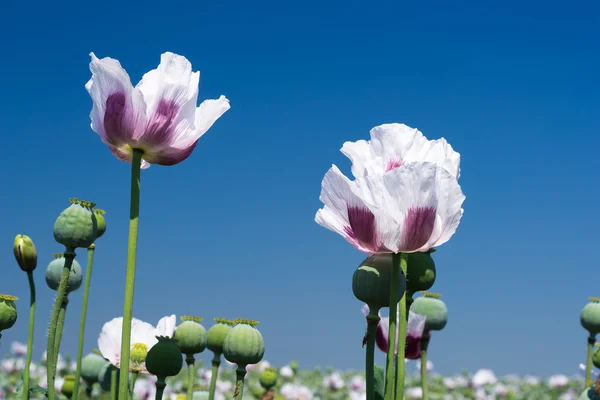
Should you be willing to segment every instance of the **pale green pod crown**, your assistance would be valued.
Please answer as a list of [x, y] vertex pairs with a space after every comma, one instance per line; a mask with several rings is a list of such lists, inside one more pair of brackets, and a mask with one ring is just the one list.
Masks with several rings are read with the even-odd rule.
[[600, 298], [594, 297], [589, 298], [590, 301], [582, 310], [580, 314], [580, 321], [583, 328], [587, 330], [592, 337], [600, 333]]
[[422, 292], [423, 296], [416, 299], [412, 305], [411, 310], [413, 312], [425, 316], [426, 318], [424, 331], [440, 331], [446, 326], [448, 319], [448, 310], [444, 302], [438, 298], [441, 295], [427, 292]]
[[148, 352], [146, 358], [146, 370], [161, 379], [172, 376], [176, 376], [181, 371], [183, 362], [182, 359], [182, 352], [172, 339], [164, 337], [157, 337], [158, 341]]
[[[393, 263], [391, 254], [380, 254], [367, 257], [359, 266], [353, 274], [352, 287], [353, 293], [357, 299], [367, 304], [372, 312], [376, 314], [379, 309], [390, 306], [390, 287]], [[402, 273], [398, 288], [398, 294], [404, 293], [406, 286], [406, 279]]]
[[262, 360], [265, 351], [264, 342], [262, 335], [255, 327], [259, 322], [245, 319], [237, 319], [233, 322], [237, 323], [226, 336], [223, 346], [223, 354], [225, 359], [240, 366], [245, 366], [249, 364], [256, 364]]
[[[48, 265], [45, 276], [46, 282], [49, 288], [55, 291], [58, 289], [63, 271], [66, 260], [63, 254], [54, 254], [55, 259]], [[81, 286], [83, 279], [83, 273], [80, 264], [75, 260], [73, 259], [68, 279], [66, 290], [68, 294], [76, 290]]]
[[72, 250], [79, 248], [87, 248], [94, 242], [97, 237], [97, 221], [96, 216], [93, 211], [94, 203], [88, 202], [74, 198], [70, 199], [71, 205], [61, 213], [55, 222], [54, 227], [54, 237], [57, 242]]

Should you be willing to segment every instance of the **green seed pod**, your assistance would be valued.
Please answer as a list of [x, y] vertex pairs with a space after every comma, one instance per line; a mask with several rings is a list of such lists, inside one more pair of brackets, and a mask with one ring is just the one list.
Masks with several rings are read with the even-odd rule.
[[94, 242], [97, 236], [97, 220], [95, 214], [91, 211], [96, 204], [75, 199], [70, 199], [71, 205], [60, 214], [54, 225], [54, 237], [56, 241], [69, 249], [82, 248], [87, 248]]
[[4, 294], [0, 294], [0, 332], [1, 332], [10, 328], [16, 323], [17, 319], [17, 310], [15, 302], [18, 298], [14, 296]]
[[408, 254], [407, 263], [407, 273], [406, 280], [407, 290], [411, 296], [415, 293], [428, 290], [433, 286], [436, 278], [436, 268], [435, 263], [431, 255], [435, 250], [432, 249], [428, 252], [419, 253], [421, 252]]
[[71, 397], [73, 393], [75, 380], [75, 376], [69, 375], [65, 376], [64, 377], [64, 381], [60, 392], [68, 398], [72, 398]]
[[259, 381], [261, 385], [265, 390], [269, 390], [276, 385], [278, 377], [277, 370], [274, 368], [265, 368], [259, 377]]
[[209, 391], [205, 391], [204, 390], [200, 391], [194, 391], [192, 396], [193, 400], [208, 400], [209, 398]]
[[217, 355], [222, 354], [223, 350], [223, 346], [225, 339], [227, 335], [230, 331], [234, 322], [230, 320], [219, 318], [214, 318], [216, 324], [209, 329], [207, 333], [207, 348]]
[[106, 230], [106, 221], [104, 216], [105, 212], [104, 210], [96, 209], [93, 210], [93, 211], [96, 218], [97, 226], [96, 239], [100, 238], [105, 232]]
[[[63, 254], [55, 254], [55, 259], [48, 265], [45, 276], [48, 287], [56, 291], [58, 289], [66, 260]], [[67, 283], [67, 294], [76, 290], [81, 286], [83, 278], [82, 268], [76, 260], [73, 260]]]
[[119, 369], [114, 366], [109, 362], [103, 366], [100, 370], [98, 377], [98, 382], [103, 391], [110, 392], [111, 384], [111, 379], [112, 371], [116, 369], [116, 377], [117, 381], [116, 384], [118, 388], [120, 378], [119, 380], [120, 373]]
[[412, 305], [411, 310], [413, 312], [425, 316], [426, 318], [424, 331], [432, 331], [430, 330], [440, 331], [446, 326], [448, 318], [448, 311], [444, 302], [439, 299], [440, 295], [426, 292], [422, 292], [423, 296], [416, 299]]
[[[352, 283], [352, 289], [354, 294], [357, 299], [367, 304], [375, 314], [379, 309], [390, 306], [390, 286], [392, 270], [392, 254], [380, 254], [367, 257], [359, 266], [354, 273]], [[406, 280], [402, 273], [399, 285], [399, 294], [404, 293], [406, 286]]]
[[37, 263], [37, 252], [35, 246], [33, 242], [28, 236], [24, 235], [17, 235], [14, 241], [14, 247], [13, 249], [15, 258], [18, 264], [23, 271], [27, 272], [31, 272], [36, 269]]
[[589, 297], [590, 302], [582, 310], [580, 314], [580, 320], [582, 327], [588, 331], [592, 337], [593, 337], [600, 333], [600, 298], [594, 297]]
[[207, 333], [205, 328], [200, 323], [203, 318], [192, 316], [182, 316], [180, 320], [184, 321], [178, 326], [177, 326], [173, 335], [173, 339], [183, 354], [192, 355], [203, 352], [207, 345]]
[[152, 374], [163, 379], [170, 376], [176, 376], [181, 371], [183, 363], [182, 360], [182, 352], [172, 339], [158, 336], [158, 343], [156, 344], [148, 351], [146, 359], [146, 369]]
[[600, 369], [600, 344], [597, 343], [596, 346], [597, 347], [594, 353], [592, 359], [593, 366]]
[[262, 360], [265, 351], [263, 338], [261, 334], [255, 327], [259, 322], [244, 319], [237, 319], [233, 322], [237, 323], [226, 336], [223, 346], [223, 354], [225, 359], [240, 366], [245, 366], [249, 364], [256, 364]]
[[100, 355], [94, 352], [93, 352], [83, 357], [81, 364], [81, 376], [88, 385], [91, 385], [98, 382], [98, 377], [101, 371], [106, 365], [110, 363]]

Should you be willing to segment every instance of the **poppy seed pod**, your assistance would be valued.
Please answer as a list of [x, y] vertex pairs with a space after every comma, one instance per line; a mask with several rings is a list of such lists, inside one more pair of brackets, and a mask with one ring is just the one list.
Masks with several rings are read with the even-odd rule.
[[596, 345], [596, 349], [594, 353], [592, 359], [593, 366], [600, 369], [600, 344], [597, 343]]
[[89, 386], [97, 382], [98, 382], [98, 376], [102, 368], [106, 366], [109, 362], [100, 355], [94, 352], [84, 356], [81, 362], [81, 376]]
[[425, 291], [430, 289], [434, 284], [436, 276], [436, 268], [435, 263], [431, 255], [436, 250], [432, 249], [430, 251], [426, 252], [409, 253], [407, 259], [407, 269], [406, 284], [407, 290], [411, 295], [420, 291]]
[[182, 316], [181, 319], [183, 321], [180, 325], [176, 327], [173, 337], [175, 343], [180, 349], [183, 354], [192, 355], [200, 353], [204, 351], [207, 345], [207, 333], [205, 328], [200, 323], [203, 318], [192, 316]]
[[[352, 283], [352, 289], [354, 294], [357, 299], [367, 304], [373, 312], [377, 312], [381, 308], [390, 306], [390, 286], [393, 264], [393, 258], [392, 254], [380, 254], [367, 257], [359, 266], [354, 273]], [[406, 288], [406, 279], [402, 273], [399, 282], [399, 293], [403, 294]]]
[[158, 341], [148, 352], [146, 358], [146, 369], [152, 374], [162, 379], [179, 374], [183, 366], [182, 357], [182, 352], [172, 339], [165, 337], [157, 336]]
[[223, 350], [223, 345], [226, 337], [232, 328], [233, 321], [221, 318], [214, 318], [216, 324], [209, 329], [207, 333], [207, 348], [217, 355], [222, 354]]
[[0, 294], [0, 338], [1, 336], [1, 332], [10, 328], [16, 323], [18, 316], [15, 301], [19, 299], [14, 296], [4, 294]]
[[[54, 291], [58, 290], [61, 278], [66, 260], [63, 254], [54, 254], [55, 259], [48, 265], [45, 276], [48, 287]], [[67, 283], [66, 292], [69, 293], [78, 289], [81, 285], [83, 278], [82, 268], [76, 260], [73, 259]]]
[[265, 368], [262, 372], [259, 377], [259, 381], [262, 387], [266, 390], [268, 390], [275, 386], [277, 382], [278, 377], [277, 370], [273, 368]]
[[74, 198], [69, 200], [72, 204], [61, 213], [55, 222], [54, 227], [54, 237], [56, 241], [69, 249], [82, 248], [87, 248], [94, 242], [97, 236], [97, 222], [96, 217], [92, 210], [96, 204]]
[[223, 344], [223, 354], [225, 359], [240, 366], [245, 366], [249, 364], [257, 364], [262, 360], [265, 350], [263, 338], [261, 334], [255, 327], [259, 322], [245, 319], [237, 319], [233, 322], [237, 323], [230, 331], [227, 335]]
[[105, 212], [104, 210], [96, 209], [94, 209], [93, 212], [96, 218], [97, 227], [96, 238], [97, 239], [99, 238], [105, 233], [106, 229], [106, 221], [104, 216]]
[[582, 310], [580, 314], [580, 320], [582, 327], [588, 331], [592, 337], [600, 333], [600, 298], [596, 297], [590, 297], [589, 299], [590, 301]]
[[446, 326], [448, 319], [448, 311], [444, 302], [438, 298], [442, 295], [426, 292], [422, 292], [423, 296], [416, 299], [412, 305], [411, 310], [415, 313], [426, 317], [424, 331], [429, 331], [433, 330], [438, 331], [442, 330]]
[[75, 378], [75, 377], [71, 375], [66, 375], [68, 376], [64, 376], [64, 379], [63, 384], [61, 388], [61, 393], [67, 397], [68, 399], [72, 396], [74, 388]]
[[37, 252], [34, 244], [32, 240], [28, 236], [24, 235], [17, 235], [14, 242], [14, 247], [13, 249], [15, 258], [19, 266], [23, 271], [27, 272], [31, 272], [36, 269], [37, 263]]

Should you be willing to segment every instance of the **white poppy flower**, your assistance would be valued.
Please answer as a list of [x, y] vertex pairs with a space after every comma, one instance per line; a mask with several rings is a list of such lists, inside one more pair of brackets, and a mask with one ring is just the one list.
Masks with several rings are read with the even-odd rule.
[[176, 327], [176, 315], [172, 314], [171, 316], [166, 316], [160, 319], [156, 327], [156, 335], [166, 337], [172, 338]]
[[334, 165], [326, 174], [323, 180], [320, 198], [324, 205], [316, 214], [315, 221], [322, 226], [339, 234], [357, 249], [369, 254], [423, 252], [440, 245], [449, 240], [456, 231], [463, 213], [462, 204], [465, 198], [455, 176], [442, 167], [432, 162], [413, 162], [404, 164], [381, 175], [373, 174], [351, 181]]
[[90, 67], [92, 76], [85, 86], [93, 101], [93, 107], [90, 115], [92, 128], [117, 158], [123, 161], [131, 162], [133, 149], [142, 149], [142, 168], [148, 168], [150, 164], [173, 165], [185, 160], [193, 151], [199, 138], [230, 108], [229, 101], [224, 95], [215, 100], [206, 100], [196, 108], [200, 72], [192, 72], [192, 65], [185, 57], [169, 52], [161, 54], [161, 61], [157, 69], [149, 71], [134, 88], [131, 82], [130, 77], [117, 60], [108, 57], [99, 59], [92, 53]]
[[[113, 365], [120, 368], [120, 363], [121, 345], [122, 335], [121, 337], [123, 318], [118, 317], [104, 324], [98, 339], [98, 348], [104, 357]], [[150, 350], [158, 341], [156, 338], [156, 328], [149, 323], [133, 318], [131, 328], [131, 338], [130, 343], [132, 348], [135, 345]], [[134, 368], [140, 372], [147, 373], [144, 365], [132, 365], [129, 366], [130, 371]]]

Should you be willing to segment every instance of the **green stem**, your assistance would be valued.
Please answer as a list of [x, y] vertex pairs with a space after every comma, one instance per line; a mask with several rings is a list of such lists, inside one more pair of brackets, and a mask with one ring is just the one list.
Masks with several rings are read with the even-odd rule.
[[[407, 314], [406, 292], [401, 294], [401, 298], [399, 304], [400, 309], [399, 324], [397, 361], [396, 378], [396, 393], [395, 400], [401, 400], [404, 398], [405, 376], [405, 363], [406, 337], [408, 313]], [[408, 253], [402, 253], [400, 256], [400, 268], [404, 277], [406, 277], [407, 271], [407, 267]]]
[[78, 350], [77, 355], [74, 388], [72, 400], [78, 400], [81, 371], [81, 365], [83, 356], [84, 340], [86, 318], [92, 272], [93, 262], [95, 250], [95, 244], [93, 244], [88, 247], [87, 256], [88, 256], [87, 261], [86, 275], [84, 283], [84, 287], [80, 320], [78, 344]]
[[35, 314], [36, 296], [35, 283], [33, 277], [33, 271], [28, 271], [27, 273], [30, 290], [30, 302], [29, 325], [27, 349], [26, 362], [25, 361], [23, 384], [23, 400], [29, 400], [30, 378], [30, 368], [32, 356], [33, 339], [34, 333]]
[[163, 393], [166, 386], [166, 383], [163, 377], [156, 377], [158, 378], [155, 384], [156, 388], [156, 392], [155, 397], [156, 400], [162, 400], [163, 398]]
[[54, 353], [57, 327], [57, 320], [66, 292], [68, 279], [73, 262], [76, 255], [73, 249], [67, 248], [64, 254], [65, 262], [62, 274], [52, 312], [49, 327], [46, 358], [47, 368], [47, 396], [48, 400], [55, 400], [56, 395], [54, 386], [55, 382], [56, 364], [54, 361], [56, 357]]
[[220, 363], [220, 353], [215, 353], [212, 362], [212, 372], [210, 385], [209, 392], [209, 400], [214, 400], [216, 387], [217, 377], [219, 369]]
[[195, 377], [196, 375], [194, 355], [189, 353], [186, 357], [186, 361], [188, 369], [188, 379], [187, 396], [187, 400], [192, 400], [193, 396]]
[[243, 397], [244, 379], [247, 371], [246, 370], [246, 365], [239, 365], [238, 363], [238, 366], [236, 370], [236, 385], [234, 395], [234, 399], [237, 400], [241, 400]]
[[420, 363], [421, 361], [420, 372], [421, 380], [422, 396], [422, 400], [428, 400], [427, 372], [427, 356], [428, 346], [430, 339], [430, 333], [425, 331], [421, 340], [421, 356]]
[[390, 286], [389, 328], [388, 331], [388, 348], [386, 360], [386, 372], [384, 398], [386, 400], [390, 400], [394, 399], [394, 383], [395, 376], [394, 372], [396, 343], [397, 319], [397, 304], [399, 296], [399, 290], [401, 274], [400, 273], [400, 254], [393, 254], [392, 270]]
[[119, 369], [118, 369], [114, 367], [112, 368], [111, 368], [110, 389], [110, 396], [111, 400], [116, 400], [118, 397], [117, 389], [118, 375]]
[[125, 290], [123, 316], [120, 365], [126, 367], [120, 368], [119, 397], [126, 400], [128, 393], [128, 378], [130, 358], [131, 342], [131, 331], [133, 307], [134, 288], [136, 265], [136, 256], [138, 232], [140, 193], [140, 170], [143, 151], [138, 149], [134, 149], [132, 159], [131, 178], [130, 219], [128, 241], [128, 250], [126, 272]]
[[129, 398], [133, 400], [134, 396], [134, 392], [135, 384], [139, 374], [139, 372], [133, 371], [131, 375], [130, 388], [130, 394], [129, 392], [130, 397]]
[[379, 308], [375, 308], [369, 305], [369, 309], [370, 311], [366, 318], [367, 320], [367, 338], [366, 361], [365, 368], [366, 366], [366, 400], [375, 400], [374, 381], [374, 365], [375, 343], [377, 327], [380, 320], [379, 314]]
[[69, 300], [67, 293], [63, 299], [62, 305], [59, 311], [57, 322], [57, 327], [54, 348], [55, 348], [54, 357], [54, 362], [55, 368], [57, 365], [61, 343], [62, 339], [62, 335], [64, 330], [64, 324], [66, 316], [66, 312]]
[[589, 386], [591, 381], [592, 360], [593, 356], [593, 349], [595, 342], [596, 341], [595, 336], [590, 335], [588, 338], [587, 353], [586, 366], [585, 375], [586, 385]]

